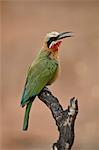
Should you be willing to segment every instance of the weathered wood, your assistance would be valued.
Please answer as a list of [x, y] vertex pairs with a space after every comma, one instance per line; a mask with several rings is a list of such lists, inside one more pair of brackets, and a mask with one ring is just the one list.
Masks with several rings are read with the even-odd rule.
[[70, 98], [70, 104], [66, 110], [63, 110], [63, 109], [59, 102], [57, 98], [53, 96], [51, 92], [50, 92], [48, 88], [45, 87], [40, 93], [38, 97], [39, 97], [40, 100], [46, 104], [51, 111], [52, 113], [52, 115], [55, 120], [56, 124], [58, 128], [59, 134], [59, 138], [56, 143], [54, 143], [52, 147], [53, 147], [53, 150], [71, 150], [71, 148], [74, 142], [74, 138], [75, 136], [74, 131], [74, 127], [75, 121], [78, 111], [78, 103], [77, 98], [76, 100], [74, 96], [71, 100]]

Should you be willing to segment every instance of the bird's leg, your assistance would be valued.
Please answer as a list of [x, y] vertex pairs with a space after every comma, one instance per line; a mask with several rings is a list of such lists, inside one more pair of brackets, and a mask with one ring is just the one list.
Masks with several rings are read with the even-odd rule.
[[38, 96], [41, 101], [45, 103], [50, 110], [51, 110], [53, 118], [55, 119], [57, 127], [58, 127], [59, 134], [59, 138], [56, 143], [53, 144], [53, 150], [70, 150], [73, 144], [74, 140], [74, 125], [75, 121], [78, 111], [78, 106], [77, 99], [74, 98], [70, 99], [70, 104], [66, 110], [63, 110], [63, 109], [59, 102], [57, 98], [53, 96], [51, 92], [50, 92], [48, 88], [45, 87], [40, 93], [39, 96]]

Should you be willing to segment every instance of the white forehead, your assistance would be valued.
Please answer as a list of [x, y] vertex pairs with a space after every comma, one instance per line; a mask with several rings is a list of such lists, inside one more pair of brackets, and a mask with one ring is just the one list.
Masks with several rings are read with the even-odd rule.
[[49, 39], [51, 37], [55, 37], [59, 35], [59, 33], [57, 32], [51, 32], [46, 35], [47, 39]]

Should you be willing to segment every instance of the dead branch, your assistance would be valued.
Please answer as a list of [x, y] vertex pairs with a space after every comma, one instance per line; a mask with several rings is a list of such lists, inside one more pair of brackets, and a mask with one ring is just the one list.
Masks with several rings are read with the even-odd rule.
[[74, 132], [74, 127], [75, 121], [78, 111], [78, 105], [77, 98], [76, 100], [74, 96], [71, 100], [70, 98], [70, 104], [66, 110], [63, 110], [63, 109], [59, 102], [57, 98], [53, 96], [51, 92], [50, 92], [48, 88], [45, 87], [40, 93], [38, 97], [39, 97], [39, 99], [47, 105], [47, 107], [51, 110], [53, 118], [55, 119], [56, 124], [58, 128], [59, 134], [59, 138], [56, 143], [54, 143], [52, 147], [53, 147], [53, 150], [71, 150], [71, 148], [74, 142], [75, 133]]

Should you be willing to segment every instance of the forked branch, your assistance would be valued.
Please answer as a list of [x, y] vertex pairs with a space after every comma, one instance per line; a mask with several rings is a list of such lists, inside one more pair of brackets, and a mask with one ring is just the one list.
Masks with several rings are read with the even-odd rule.
[[39, 97], [39, 99], [47, 105], [47, 107], [51, 110], [53, 118], [55, 119], [56, 124], [58, 128], [59, 134], [59, 138], [56, 143], [54, 143], [52, 147], [53, 147], [53, 150], [71, 150], [71, 148], [73, 144], [75, 135], [74, 131], [74, 127], [75, 121], [78, 111], [78, 103], [77, 98], [76, 100], [74, 96], [71, 100], [70, 98], [70, 104], [66, 110], [63, 110], [63, 109], [59, 102], [57, 98], [53, 96], [51, 92], [50, 92], [48, 88], [45, 87], [40, 93], [38, 97]]

